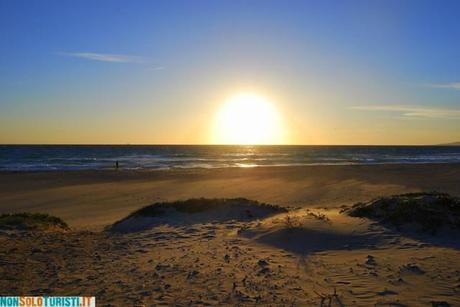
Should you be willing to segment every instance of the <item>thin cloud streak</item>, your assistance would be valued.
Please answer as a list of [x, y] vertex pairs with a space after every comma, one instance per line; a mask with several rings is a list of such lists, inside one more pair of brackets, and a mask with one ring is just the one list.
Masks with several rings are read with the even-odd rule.
[[379, 106], [353, 106], [349, 109], [365, 111], [388, 112], [398, 113], [401, 116], [406, 119], [460, 119], [460, 109], [427, 107], [417, 106], [391, 105], [381, 105]]
[[160, 70], [164, 70], [166, 68], [162, 66], [158, 66], [156, 67], [152, 67], [151, 70], [156, 71]]
[[433, 88], [437, 88], [448, 89], [460, 90], [460, 82], [450, 82], [452, 83], [436, 84], [429, 84], [428, 86]]
[[126, 63], [143, 64], [147, 62], [146, 58], [139, 56], [116, 54], [92, 53], [94, 52], [60, 52], [59, 55], [85, 59], [89, 60], [105, 62], [120, 63]]

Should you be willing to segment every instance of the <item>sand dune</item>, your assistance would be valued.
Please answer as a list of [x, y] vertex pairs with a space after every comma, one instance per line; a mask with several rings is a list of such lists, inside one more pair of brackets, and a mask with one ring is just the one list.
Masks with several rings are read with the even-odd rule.
[[191, 199], [184, 201], [180, 201], [165, 203], [158, 203], [145, 207], [134, 212], [125, 218], [111, 225], [108, 230], [113, 233], [121, 232], [122, 233], [140, 231], [162, 225], [181, 226], [191, 226], [196, 224], [215, 223], [221, 223], [231, 221], [246, 221], [255, 220], [267, 217], [274, 214], [288, 211], [284, 208], [242, 198], [228, 199], [210, 199], [200, 198], [198, 199]]
[[[284, 306], [450, 306], [460, 305], [460, 256], [458, 236], [454, 238], [458, 245], [443, 245], [444, 234], [433, 235], [423, 234], [417, 240], [374, 221], [349, 216], [339, 209], [293, 209], [288, 212], [277, 211], [250, 201], [236, 205], [234, 200], [226, 201], [216, 200], [217, 210], [209, 210], [209, 202], [199, 210], [190, 210], [180, 213], [190, 218], [180, 217], [176, 211], [162, 211], [160, 215], [165, 219], [139, 231], [122, 233], [109, 231], [91, 232], [78, 230], [68, 232], [3, 230], [0, 235], [2, 270], [0, 276], [0, 289], [9, 294], [56, 295], [96, 295], [100, 305], [175, 305], [179, 306], [232, 305], [253, 306], [254, 304]], [[217, 217], [219, 213], [231, 212], [234, 218], [224, 220], [204, 217]], [[259, 211], [258, 219], [247, 216], [249, 206], [253, 213]], [[139, 217], [138, 212], [121, 221], [132, 223], [132, 217]], [[169, 219], [179, 217], [174, 224]]]

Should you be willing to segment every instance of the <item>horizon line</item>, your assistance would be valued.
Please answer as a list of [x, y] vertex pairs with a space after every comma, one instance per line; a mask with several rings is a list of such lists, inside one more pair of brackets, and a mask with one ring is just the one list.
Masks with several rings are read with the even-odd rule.
[[454, 146], [458, 144], [460, 145], [460, 142], [447, 142], [449, 143], [426, 144], [208, 144], [186, 143], [0, 143], [0, 146]]

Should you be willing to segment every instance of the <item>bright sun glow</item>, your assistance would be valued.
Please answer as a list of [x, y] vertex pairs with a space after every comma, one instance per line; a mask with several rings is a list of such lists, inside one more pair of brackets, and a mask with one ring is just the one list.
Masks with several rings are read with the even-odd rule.
[[241, 94], [232, 97], [227, 100], [216, 116], [216, 120], [214, 128], [214, 143], [225, 144], [278, 144], [283, 143], [281, 125], [279, 115], [277, 111], [273, 105], [263, 97], [251, 94]]

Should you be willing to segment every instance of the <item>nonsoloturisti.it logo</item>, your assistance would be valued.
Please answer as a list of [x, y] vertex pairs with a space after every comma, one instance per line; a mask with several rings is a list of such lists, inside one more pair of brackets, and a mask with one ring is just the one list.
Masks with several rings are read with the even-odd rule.
[[0, 307], [96, 307], [96, 301], [95, 297], [73, 296], [5, 296], [0, 298]]

